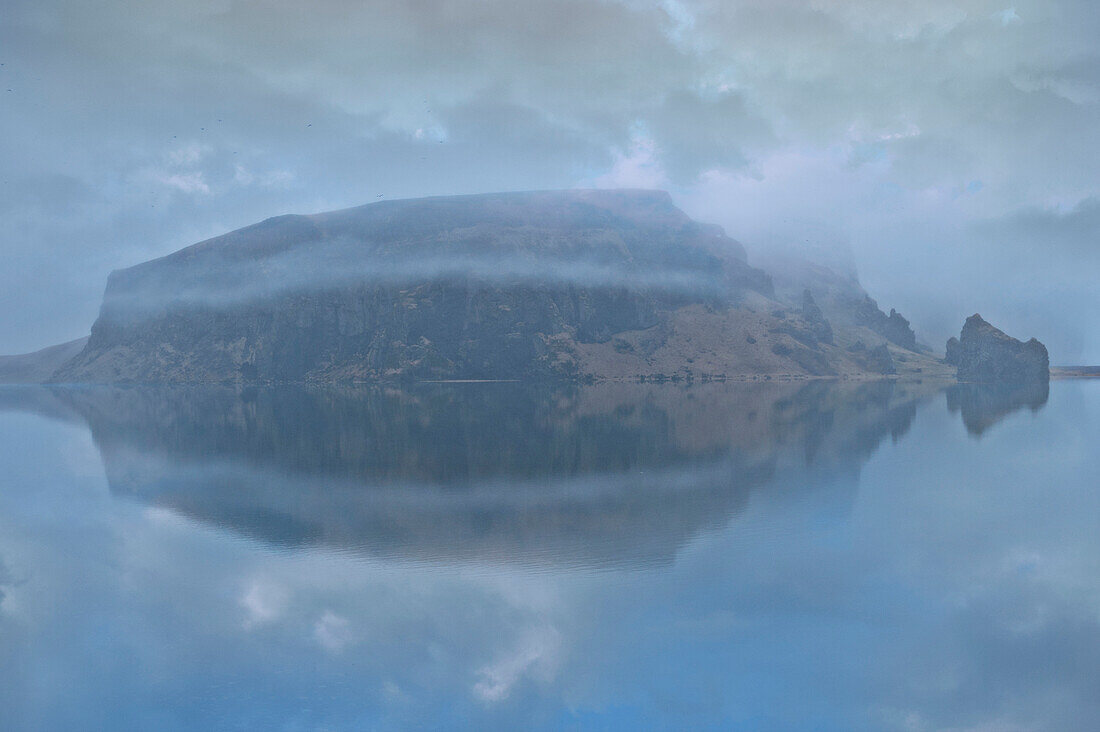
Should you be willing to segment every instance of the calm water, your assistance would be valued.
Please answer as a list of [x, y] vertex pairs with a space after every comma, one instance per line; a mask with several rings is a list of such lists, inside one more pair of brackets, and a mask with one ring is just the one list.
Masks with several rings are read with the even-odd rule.
[[0, 728], [14, 730], [560, 728], [593, 729], [1100, 730], [1100, 382], [1061, 382], [1031, 393], [891, 384], [619, 385], [553, 390], [506, 384], [422, 385], [402, 390], [0, 388]]

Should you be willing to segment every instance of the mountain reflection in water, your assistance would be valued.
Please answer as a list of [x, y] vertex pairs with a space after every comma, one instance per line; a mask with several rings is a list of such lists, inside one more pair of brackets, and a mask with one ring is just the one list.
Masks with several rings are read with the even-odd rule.
[[[102, 457], [111, 491], [286, 549], [311, 546], [416, 560], [490, 559], [531, 564], [614, 566], [668, 562], [692, 536], [727, 525], [753, 491], [827, 484], [855, 494], [860, 468], [885, 438], [900, 439], [909, 428], [919, 403], [936, 393], [935, 386], [885, 381], [852, 384], [819, 381], [804, 383], [662, 385], [613, 383], [567, 387], [513, 384], [429, 384], [354, 388], [82, 387], [1, 391], [0, 406], [86, 422]], [[947, 390], [948, 405], [975, 435], [1020, 406], [1039, 409], [1046, 392], [961, 385]]]
[[1049, 397], [1049, 383], [1044, 381], [1020, 384], [1014, 383], [979, 384], [969, 383], [954, 385], [947, 390], [947, 404], [951, 412], [961, 412], [961, 416], [968, 432], [972, 435], [979, 437], [992, 426], [1014, 412], [1026, 407], [1034, 413], [1040, 410], [1046, 404]]
[[446, 384], [338, 389], [197, 387], [193, 388], [59, 388], [21, 399], [37, 403], [37, 411], [86, 420], [101, 454], [112, 493], [147, 502], [280, 547], [314, 546], [409, 559], [497, 558], [514, 562], [603, 566], [670, 561], [679, 547], [704, 530], [723, 527], [756, 489], [832, 482], [855, 491], [859, 468], [884, 438], [901, 438], [930, 388], [884, 381], [849, 385], [827, 383], [658, 385], [604, 384], [563, 388], [514, 384]]
[[0, 388], [0, 408], [68, 422], [59, 425], [25, 414], [2, 414], [5, 478], [0, 494], [0, 663], [9, 671], [0, 687], [5, 729], [246, 729], [315, 728], [638, 729], [1095, 729], [1098, 627], [1095, 431], [1100, 403], [1091, 382], [1052, 385], [1047, 406], [1033, 394], [931, 384], [802, 382], [777, 384], [604, 384], [567, 389], [501, 384], [427, 384], [396, 388]]

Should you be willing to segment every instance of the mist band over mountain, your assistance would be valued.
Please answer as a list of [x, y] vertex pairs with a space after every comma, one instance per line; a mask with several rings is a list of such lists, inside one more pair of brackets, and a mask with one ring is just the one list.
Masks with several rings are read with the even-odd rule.
[[749, 264], [744, 248], [719, 227], [692, 220], [664, 192], [644, 190], [569, 190], [470, 195], [379, 202], [325, 214], [279, 216], [112, 274], [89, 339], [0, 363], [9, 380], [102, 383], [306, 382], [449, 379], [670, 380], [898, 376], [954, 378], [953, 368], [920, 345], [908, 320], [892, 308], [888, 316], [850, 274], [794, 264], [768, 273]]

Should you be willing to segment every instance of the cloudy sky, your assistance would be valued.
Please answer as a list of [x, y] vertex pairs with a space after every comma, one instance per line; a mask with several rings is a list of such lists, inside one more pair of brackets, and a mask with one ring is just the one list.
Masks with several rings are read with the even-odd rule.
[[1054, 363], [1100, 363], [1100, 7], [1089, 0], [544, 0], [315, 0], [309, 3], [284, 0], [6, 0], [0, 19], [0, 310], [0, 352], [20, 352], [81, 336], [93, 322], [108, 272], [275, 214], [320, 211], [386, 198], [517, 189], [617, 186], [665, 187], [691, 215], [721, 224], [753, 252], [794, 243], [851, 250], [864, 283], [881, 304], [905, 312], [923, 339], [938, 346], [975, 310], [1015, 335], [1047, 341]]

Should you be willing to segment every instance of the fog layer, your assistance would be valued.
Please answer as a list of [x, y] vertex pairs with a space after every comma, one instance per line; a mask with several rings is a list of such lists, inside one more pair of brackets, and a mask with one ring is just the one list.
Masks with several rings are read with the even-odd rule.
[[819, 250], [850, 249], [867, 289], [905, 313], [924, 340], [940, 345], [975, 310], [1014, 335], [1044, 339], [1055, 363], [1100, 362], [1095, 281], [1100, 269], [1096, 176], [1100, 155], [1100, 8], [1085, 0], [923, 2], [875, 1], [559, 0], [539, 3], [472, 0], [269, 2], [11, 1], [0, 29], [0, 246], [0, 353], [28, 350], [83, 335], [94, 319], [108, 273], [275, 214], [327, 210], [385, 198], [505, 190], [608, 186], [664, 187], [695, 218], [720, 223], [753, 253], [796, 244]]

